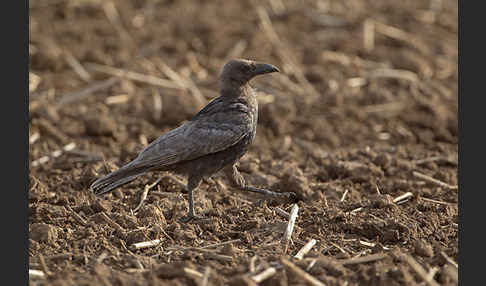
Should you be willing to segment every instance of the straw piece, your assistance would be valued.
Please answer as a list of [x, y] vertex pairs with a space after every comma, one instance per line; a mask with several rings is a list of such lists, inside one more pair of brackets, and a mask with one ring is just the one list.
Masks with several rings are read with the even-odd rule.
[[200, 285], [202, 286], [206, 286], [208, 285], [209, 277], [211, 272], [211, 268], [208, 266], [206, 266], [205, 269], [202, 280]]
[[325, 284], [320, 281], [303, 270], [301, 269], [297, 266], [284, 257], [281, 257], [281, 262], [286, 268], [294, 273], [300, 278], [311, 285], [316, 286], [325, 286]]
[[33, 144], [34, 143], [40, 138], [40, 133], [38, 132], [37, 132], [33, 133], [33, 134], [29, 136], [29, 144]]
[[103, 90], [108, 88], [112, 86], [116, 83], [120, 81], [120, 77], [111, 77], [109, 79], [97, 82], [81, 90], [65, 94], [56, 104], [56, 108], [59, 108], [66, 104], [74, 102], [82, 99], [95, 92]]
[[161, 242], [160, 238], [155, 240], [147, 241], [135, 243], [131, 245], [130, 244], [130, 249], [133, 250], [137, 250], [147, 248], [154, 247], [160, 244]]
[[63, 54], [67, 63], [69, 64], [78, 75], [81, 79], [87, 82], [91, 80], [91, 76], [86, 70], [83, 66], [73, 55], [69, 50], [65, 49], [63, 49]]
[[290, 70], [293, 73], [300, 84], [305, 91], [307, 99], [313, 101], [320, 97], [320, 93], [313, 87], [307, 79], [304, 72], [299, 66], [296, 61], [293, 54], [287, 45], [283, 44], [275, 30], [268, 14], [266, 10], [263, 6], [257, 6], [256, 11], [260, 19], [260, 26], [267, 37], [276, 49], [276, 51], [284, 64], [284, 69]]
[[338, 261], [342, 264], [340, 265], [348, 265], [364, 263], [380, 260], [385, 258], [386, 256], [387, 258], [387, 254], [383, 253], [378, 253], [374, 254], [371, 254], [371, 255], [354, 258], [340, 260]]
[[260, 273], [251, 277], [256, 283], [259, 283], [275, 275], [277, 271], [274, 267], [270, 267]]
[[135, 209], [134, 208], [133, 212], [137, 212], [138, 210], [143, 204], [147, 197], [149, 190], [156, 186], [161, 180], [163, 178], [159, 177], [155, 182], [150, 185], [145, 185], [144, 192], [143, 192], [139, 203]]
[[61, 150], [56, 150], [51, 153], [50, 156], [47, 156], [47, 155], [33, 161], [32, 162], [32, 167], [35, 167], [39, 165], [43, 164], [47, 162], [52, 158], [56, 158], [60, 156], [65, 152], [67, 152], [73, 150], [76, 146], [77, 145], [73, 142], [71, 142], [63, 147]]
[[342, 196], [340, 200], [340, 202], [343, 202], [345, 199], [349, 191], [350, 190], [346, 189]]
[[152, 75], [147, 75], [135, 72], [103, 65], [98, 64], [94, 63], [87, 63], [86, 66], [87, 69], [107, 74], [118, 77], [125, 78], [140, 82], [162, 87], [174, 89], [185, 89], [178, 84], [177, 84], [172, 81], [163, 79]]
[[446, 261], [452, 265], [457, 269], [458, 269], [458, 264], [443, 251], [442, 250], [440, 254], [446, 259]]
[[290, 217], [289, 213], [285, 211], [278, 207], [277, 207], [274, 209], [277, 214], [287, 219], [291, 218]]
[[393, 198], [393, 203], [394, 203], [398, 204], [399, 202], [409, 198], [412, 197], [413, 197], [413, 193], [409, 192], [407, 192], [404, 194], [399, 196], [394, 199]]
[[67, 204], [66, 208], [72, 215], [74, 219], [80, 223], [81, 225], [85, 226], [87, 223], [88, 222], [77, 213], [68, 205]]
[[247, 41], [242, 39], [243, 40], [239, 40], [231, 50], [227, 53], [226, 58], [229, 59], [236, 58], [240, 58], [242, 54], [248, 45], [248, 43]]
[[204, 276], [203, 274], [193, 269], [186, 267], [184, 267], [184, 273], [188, 276], [196, 280], [202, 279]]
[[297, 216], [299, 208], [297, 204], [294, 204], [291, 210], [290, 215], [289, 221], [283, 237], [282, 242], [285, 243], [285, 248], [284, 253], [286, 253], [288, 248], [288, 244], [290, 240], [294, 229], [295, 223]]
[[363, 28], [363, 43], [364, 49], [368, 52], [372, 51], [374, 49], [375, 45], [375, 25], [373, 20], [367, 19], [364, 21]]
[[301, 260], [312, 248], [316, 243], [317, 241], [314, 239], [312, 239], [306, 243], [298, 252], [294, 257], [295, 258], [299, 260]]
[[421, 173], [416, 171], [413, 171], [413, 175], [416, 177], [421, 179], [439, 186], [453, 190], [457, 190], [458, 188], [458, 186], [453, 186], [436, 179]]
[[101, 217], [112, 227], [120, 231], [120, 232], [124, 232], [125, 230], [119, 224], [115, 222], [110, 218], [109, 218], [105, 212], [101, 212]]
[[127, 94], [120, 94], [122, 95], [110, 96], [105, 99], [105, 103], [108, 105], [122, 104], [127, 102], [129, 101], [131, 96]]
[[39, 270], [37, 270], [29, 269], [29, 279], [44, 278], [45, 276], [44, 272]]
[[398, 258], [407, 263], [429, 286], [438, 286], [441, 284], [439, 284], [432, 278], [430, 278], [424, 268], [411, 256], [407, 254], [403, 253], [402, 253], [398, 255]]
[[370, 70], [372, 71], [368, 72], [366, 76], [369, 78], [385, 78], [402, 79], [407, 80], [413, 82], [418, 82], [419, 79], [416, 73], [407, 70], [395, 69], [383, 68], [379, 68], [381, 69]]

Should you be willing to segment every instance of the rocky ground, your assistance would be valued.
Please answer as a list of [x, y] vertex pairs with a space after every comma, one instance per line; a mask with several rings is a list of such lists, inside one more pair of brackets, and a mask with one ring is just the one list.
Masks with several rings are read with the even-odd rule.
[[[30, 285], [301, 285], [320, 282], [328, 285], [457, 285], [458, 237], [458, 191], [457, 187], [458, 99], [458, 10], [456, 1], [389, 1], [383, 0], [323, 1], [157, 1], [46, 0], [30, 1], [29, 128], [30, 137], [29, 212], [29, 268], [43, 273], [31, 272]], [[259, 125], [255, 142], [238, 166], [249, 183], [277, 191], [292, 191], [298, 193], [298, 216], [287, 248], [282, 241], [294, 203], [270, 201], [229, 189], [226, 179], [219, 174], [203, 182], [196, 194], [196, 210], [209, 219], [185, 224], [178, 222], [188, 209], [187, 194], [178, 182], [182, 179], [165, 173], [151, 173], [103, 197], [94, 197], [87, 189], [93, 180], [133, 159], [146, 144], [189, 118], [218, 93], [218, 73], [226, 60], [234, 57], [252, 58], [277, 65], [283, 72], [255, 79], [252, 84], [259, 91]], [[312, 239], [316, 244], [300, 259], [293, 256]], [[156, 246], [137, 249], [133, 244], [158, 239]], [[145, 187], [157, 181], [140, 205]]]

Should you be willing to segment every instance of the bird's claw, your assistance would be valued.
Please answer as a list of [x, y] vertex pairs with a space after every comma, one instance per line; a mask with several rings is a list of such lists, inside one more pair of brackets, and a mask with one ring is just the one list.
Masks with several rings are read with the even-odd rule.
[[187, 214], [189, 215], [185, 216], [182, 218], [180, 220], [181, 223], [186, 223], [191, 221], [195, 221], [207, 219], [206, 217], [194, 214]]
[[290, 201], [295, 201], [297, 199], [297, 195], [293, 192], [282, 192], [284, 193], [280, 193], [282, 197], [283, 197], [289, 200]]

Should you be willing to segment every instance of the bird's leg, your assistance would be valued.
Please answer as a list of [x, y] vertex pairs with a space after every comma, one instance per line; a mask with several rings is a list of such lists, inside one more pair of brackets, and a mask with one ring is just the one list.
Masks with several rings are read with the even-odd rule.
[[200, 183], [201, 179], [193, 177], [189, 176], [187, 187], [188, 193], [189, 208], [188, 215], [181, 219], [181, 222], [187, 222], [191, 220], [203, 219], [204, 217], [195, 214], [194, 207], [194, 202], [193, 193]]
[[246, 191], [257, 193], [265, 196], [277, 198], [283, 198], [281, 197], [287, 198], [292, 200], [296, 198], [295, 193], [291, 192], [275, 192], [265, 189], [258, 188], [251, 186], [247, 185], [244, 178], [239, 172], [235, 165], [224, 168], [223, 171], [229, 180], [231, 187], [239, 189]]

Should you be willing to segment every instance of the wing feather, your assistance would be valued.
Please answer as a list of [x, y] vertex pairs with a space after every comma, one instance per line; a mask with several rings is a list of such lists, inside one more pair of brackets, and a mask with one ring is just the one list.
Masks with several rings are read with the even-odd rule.
[[160, 167], [195, 159], [202, 156], [221, 151], [237, 143], [248, 134], [251, 132], [251, 118], [248, 114], [246, 106], [239, 103], [234, 103], [226, 106], [228, 108], [215, 108], [217, 104], [213, 104], [212, 109], [205, 113], [203, 118], [200, 116], [195, 120], [190, 121], [172, 130], [155, 140], [144, 149], [135, 160], [135, 164], [140, 166], [155, 167]]

